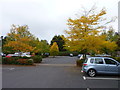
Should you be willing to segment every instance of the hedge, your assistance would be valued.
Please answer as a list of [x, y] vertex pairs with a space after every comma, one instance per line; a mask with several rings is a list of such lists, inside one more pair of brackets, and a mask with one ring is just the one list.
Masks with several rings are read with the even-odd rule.
[[80, 59], [82, 60], [79, 59], [77, 60], [76, 61], [76, 65], [79, 67], [81, 67], [84, 61], [84, 59]]
[[33, 56], [32, 58], [35, 64], [36, 63], [41, 63], [42, 61], [42, 57], [40, 56]]
[[17, 59], [18, 61], [19, 57], [11, 57], [7, 58], [5, 57], [3, 58], [2, 59], [2, 64], [17, 64]]
[[31, 59], [18, 59], [17, 62], [17, 64], [22, 65], [33, 65], [33, 60]]
[[33, 63], [34, 63], [32, 59], [26, 59], [19, 57], [11, 57], [7, 58], [5, 57], [3, 58], [2, 59], [2, 64], [10, 64], [23, 65], [33, 65]]

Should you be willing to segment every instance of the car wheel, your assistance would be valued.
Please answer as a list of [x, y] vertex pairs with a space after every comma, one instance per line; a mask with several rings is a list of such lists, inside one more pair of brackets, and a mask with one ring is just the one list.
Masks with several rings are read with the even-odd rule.
[[96, 72], [94, 69], [90, 69], [87, 73], [90, 77], [95, 77], [97, 73]]

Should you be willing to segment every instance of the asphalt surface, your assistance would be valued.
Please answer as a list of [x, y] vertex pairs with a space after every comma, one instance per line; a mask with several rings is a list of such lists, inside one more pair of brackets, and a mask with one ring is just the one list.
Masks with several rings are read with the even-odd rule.
[[91, 78], [86, 75], [81, 73], [80, 71], [81, 69], [80, 67], [76, 67], [75, 60], [76, 62], [77, 57], [73, 57], [65, 56], [61, 57], [59, 56], [55, 58], [50, 57], [48, 58], [44, 58], [41, 64], [37, 64], [36, 66], [23, 66], [7, 65], [3, 65], [2, 70], [2, 87], [5, 88], [88, 88], [88, 89], [89, 90], [89, 88], [114, 88], [118, 88], [120, 83], [119, 81], [120, 77], [118, 76], [105, 75], [101, 75]]

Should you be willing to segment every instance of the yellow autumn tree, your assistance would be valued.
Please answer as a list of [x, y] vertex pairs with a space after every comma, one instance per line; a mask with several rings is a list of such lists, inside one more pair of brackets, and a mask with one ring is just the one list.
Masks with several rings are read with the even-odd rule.
[[68, 21], [67, 25], [69, 26], [69, 30], [65, 30], [66, 35], [67, 33], [66, 40], [67, 38], [66, 42], [65, 47], [66, 45], [66, 49], [68, 49], [72, 51], [77, 51], [81, 52], [85, 54], [90, 53], [100, 53], [103, 47], [111, 50], [113, 50], [118, 46], [114, 43], [116, 42], [108, 41], [104, 40], [107, 39], [104, 37], [106, 37], [105, 35], [101, 35], [102, 31], [105, 29], [106, 25], [107, 24], [111, 22], [112, 22], [112, 20], [108, 21], [106, 21], [106, 18], [102, 17], [106, 14], [106, 10], [104, 9], [103, 8], [100, 12], [96, 13], [95, 12], [95, 8], [93, 7], [88, 11], [83, 12], [81, 16], [79, 18], [73, 19], [69, 18]]
[[29, 52], [33, 51], [35, 47], [32, 46], [33, 43], [32, 43], [35, 39], [35, 38], [28, 30], [28, 26], [26, 25], [22, 26], [18, 26], [12, 25], [12, 27], [10, 31], [10, 33], [8, 33], [6, 43], [4, 46], [5, 47], [10, 47], [13, 49], [11, 50], [22, 52]]
[[54, 42], [52, 46], [50, 48], [50, 55], [54, 57], [57, 55], [58, 55], [59, 51], [59, 50], [58, 46], [56, 42]]

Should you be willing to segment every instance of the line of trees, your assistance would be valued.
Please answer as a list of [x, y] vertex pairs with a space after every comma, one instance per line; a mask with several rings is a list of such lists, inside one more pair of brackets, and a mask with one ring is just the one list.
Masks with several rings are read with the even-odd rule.
[[114, 20], [106, 21], [106, 18], [104, 18], [104, 15], [106, 15], [106, 11], [107, 10], [103, 9], [97, 13], [95, 13], [95, 9], [94, 7], [88, 11], [84, 11], [81, 16], [75, 19], [73, 19], [69, 18], [68, 21], [67, 25], [69, 26], [69, 30], [65, 30], [66, 36], [62, 35], [55, 35], [51, 41], [50, 45], [47, 41], [48, 40], [40, 40], [34, 36], [34, 35], [29, 32], [29, 27], [26, 25], [20, 26], [12, 25], [11, 30], [10, 28], [10, 33], [8, 33], [6, 37], [3, 38], [3, 46], [2, 44], [3, 49], [2, 49], [4, 53], [24, 52], [29, 52], [39, 54], [48, 52], [49, 53], [53, 56], [59, 55], [58, 54], [58, 52], [73, 51], [74, 51], [85, 54], [90, 53], [94, 55], [95, 54], [100, 54], [102, 53], [116, 55], [116, 51], [120, 51], [120, 35], [117, 33], [115, 31], [111, 26], [107, 29], [106, 25], [110, 23]]
[[28, 27], [27, 25], [21, 26], [12, 25], [10, 32], [11, 33], [6, 34], [8, 35], [3, 39], [3, 47], [2, 45], [3, 49], [3, 52], [7, 54], [8, 53], [21, 52], [25, 52], [38, 53], [36, 54], [42, 53], [49, 52], [49, 47], [50, 49], [48, 42], [45, 40], [41, 40], [41, 41], [32, 34], [29, 32]]
[[26, 25], [21, 26], [17, 25], [12, 25], [11, 30], [10, 28], [10, 33], [6, 34], [8, 35], [6, 36], [2, 39], [3, 45], [2, 43], [2, 48], [3, 52], [7, 54], [11, 53], [20, 52], [30, 52], [34, 54], [39, 55], [46, 53], [50, 53], [53, 57], [54, 56], [58, 55], [58, 52], [61, 51], [65, 51], [64, 46], [65, 42], [62, 37], [64, 36], [62, 35], [63, 36], [59, 35], [57, 36], [56, 34], [51, 41], [51, 44], [48, 43], [47, 40], [40, 40], [33, 35], [33, 34], [29, 32], [29, 27]]

